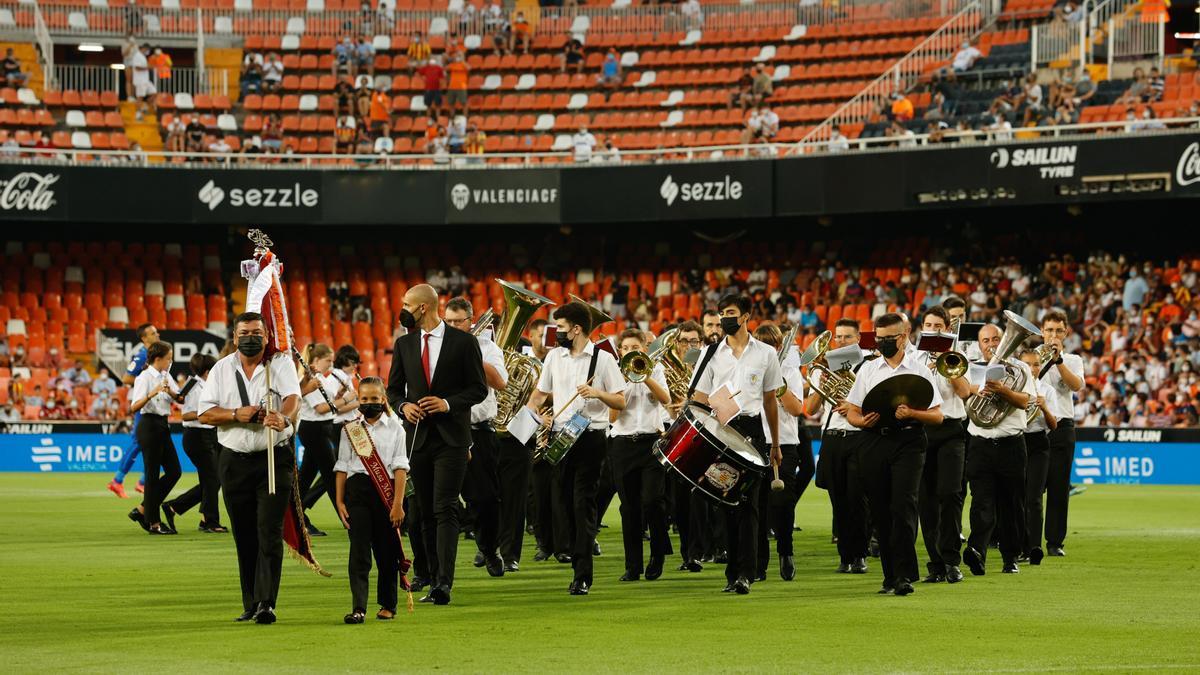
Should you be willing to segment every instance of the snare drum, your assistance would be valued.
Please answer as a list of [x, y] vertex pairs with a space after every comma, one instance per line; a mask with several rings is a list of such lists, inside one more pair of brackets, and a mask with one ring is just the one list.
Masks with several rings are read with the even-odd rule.
[[689, 404], [654, 447], [654, 456], [707, 497], [718, 503], [730, 506], [737, 506], [749, 490], [766, 472], [767, 463], [750, 442], [731, 428], [720, 424], [716, 417], [701, 406]]

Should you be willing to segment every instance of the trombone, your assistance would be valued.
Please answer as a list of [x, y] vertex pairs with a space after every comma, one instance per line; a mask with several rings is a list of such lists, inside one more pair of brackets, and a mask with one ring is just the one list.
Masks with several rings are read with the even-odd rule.
[[629, 383], [640, 383], [645, 381], [652, 373], [655, 363], [647, 353], [640, 351], [633, 351], [624, 355], [620, 360], [618, 364], [622, 374]]

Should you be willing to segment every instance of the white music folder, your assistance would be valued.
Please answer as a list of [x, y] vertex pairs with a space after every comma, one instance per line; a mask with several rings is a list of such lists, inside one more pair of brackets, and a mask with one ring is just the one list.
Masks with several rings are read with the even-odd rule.
[[540, 426], [542, 426], [542, 421], [533, 411], [526, 407], [522, 407], [521, 411], [511, 420], [507, 427], [507, 431], [524, 445], [535, 434]]

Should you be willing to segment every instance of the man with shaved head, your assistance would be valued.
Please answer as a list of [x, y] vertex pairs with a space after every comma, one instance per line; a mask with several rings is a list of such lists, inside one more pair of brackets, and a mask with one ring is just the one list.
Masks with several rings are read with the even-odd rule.
[[430, 578], [430, 592], [420, 601], [443, 605], [450, 604], [459, 530], [457, 503], [467, 469], [468, 453], [471, 443], [471, 407], [486, 399], [487, 387], [479, 342], [467, 332], [449, 326], [439, 317], [439, 297], [431, 285], [423, 284], [410, 288], [404, 296], [400, 322], [407, 332], [395, 342], [387, 390], [389, 403], [404, 418], [411, 466]]

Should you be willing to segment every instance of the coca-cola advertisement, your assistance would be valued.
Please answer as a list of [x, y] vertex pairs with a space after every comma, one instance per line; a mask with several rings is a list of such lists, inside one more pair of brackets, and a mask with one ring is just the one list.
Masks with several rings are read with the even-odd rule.
[[0, 211], [10, 216], [18, 215], [35, 219], [46, 218], [59, 218], [66, 215], [66, 181], [62, 171], [27, 169], [23, 167], [1, 167], [0, 172]]

